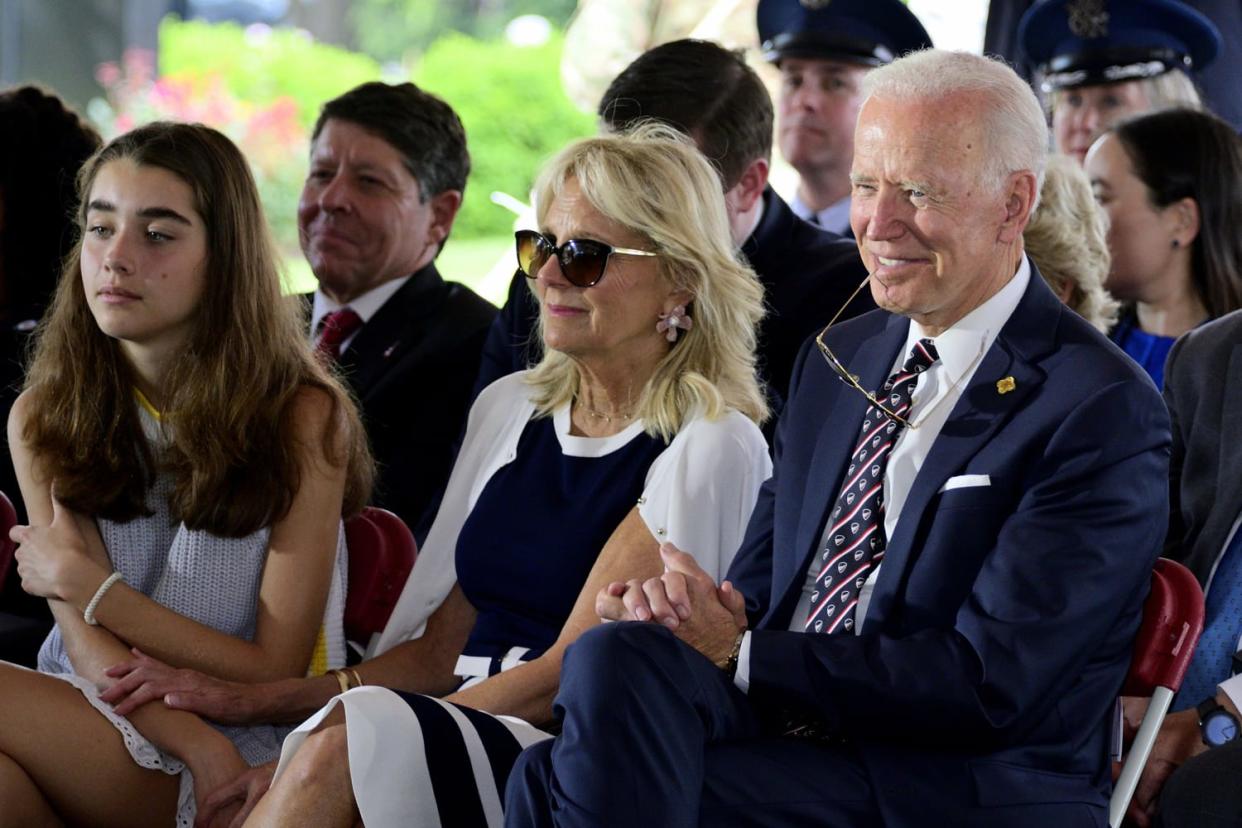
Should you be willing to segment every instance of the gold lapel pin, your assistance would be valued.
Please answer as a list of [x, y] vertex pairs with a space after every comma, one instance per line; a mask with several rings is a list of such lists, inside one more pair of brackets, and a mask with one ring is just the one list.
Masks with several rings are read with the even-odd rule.
[[1002, 395], [1006, 394], [1016, 389], [1016, 382], [1013, 376], [1007, 376], [999, 380], [996, 383], [997, 392]]

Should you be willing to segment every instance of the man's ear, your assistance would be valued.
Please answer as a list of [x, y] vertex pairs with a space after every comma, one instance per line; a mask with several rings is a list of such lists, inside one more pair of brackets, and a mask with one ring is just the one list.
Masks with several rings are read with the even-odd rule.
[[745, 212], [751, 209], [762, 195], [768, 181], [769, 169], [769, 163], [766, 159], [758, 158], [748, 164], [736, 184], [725, 193], [726, 199], [737, 213]]
[[438, 246], [442, 244], [448, 236], [456, 216], [461, 206], [463, 195], [461, 191], [453, 190], [446, 190], [433, 196], [428, 200], [431, 212], [431, 221], [428, 231], [428, 241]]
[[1022, 170], [1010, 174], [1005, 185], [1004, 217], [999, 230], [999, 240], [1005, 243], [1010, 243], [1020, 238], [1031, 218], [1038, 193], [1038, 181], [1034, 171]]

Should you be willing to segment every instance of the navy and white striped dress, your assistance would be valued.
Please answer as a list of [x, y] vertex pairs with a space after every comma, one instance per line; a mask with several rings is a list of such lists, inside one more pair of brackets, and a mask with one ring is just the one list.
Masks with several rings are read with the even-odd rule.
[[[513, 442], [490, 453], [504, 456], [481, 481], [473, 479], [489, 461], [474, 462], [471, 445], [481, 437], [492, 441], [506, 423], [472, 420], [441, 511], [407, 585], [403, 602], [424, 604], [416, 580], [425, 573], [421, 588], [449, 570], [478, 615], [456, 669], [465, 687], [542, 654], [556, 640], [602, 547], [637, 502], [641, 514], [651, 498], [686, 498], [685, 507], [700, 514], [695, 538], [671, 535], [644, 515], [654, 536], [704, 550], [712, 576], [719, 575], [718, 546], [735, 551], [762, 481], [770, 471], [766, 447], [758, 428], [735, 411], [714, 422], [694, 420], [668, 445], [644, 433], [641, 421], [608, 438], [571, 436], [567, 405], [551, 417], [533, 418], [533, 406], [509, 406], [508, 417], [513, 418]], [[363, 823], [372, 828], [395, 826], [500, 826], [503, 822], [502, 802], [508, 774], [522, 748], [552, 736], [514, 717], [494, 716], [429, 697], [364, 686], [338, 696], [286, 739], [277, 777], [316, 725], [339, 704], [344, 708], [352, 785]], [[457, 492], [473, 492], [458, 524], [446, 528]], [[475, 403], [487, 405], [495, 385]], [[513, 376], [497, 382], [516, 388]]]

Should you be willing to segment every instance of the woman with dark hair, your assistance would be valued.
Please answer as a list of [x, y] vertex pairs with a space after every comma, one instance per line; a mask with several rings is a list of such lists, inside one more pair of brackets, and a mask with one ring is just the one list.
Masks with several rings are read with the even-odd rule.
[[[20, 389], [29, 337], [51, 298], [63, 259], [72, 246], [76, 175], [82, 164], [100, 145], [99, 135], [54, 95], [31, 85], [0, 91], [0, 415], [6, 417]], [[23, 593], [15, 576], [5, 579], [0, 594], [0, 658], [33, 665], [37, 647], [52, 623], [44, 602]], [[14, 502], [20, 521], [26, 518], [13, 466], [7, 456], [0, 456], [0, 490]]]
[[[0, 92], [0, 327], [7, 333], [15, 327], [25, 332], [32, 330], [48, 303], [55, 288], [61, 262], [71, 249], [76, 173], [101, 143], [98, 134], [55, 96], [31, 85]], [[6, 358], [15, 352], [6, 350]]]
[[246, 767], [275, 757], [285, 730], [269, 727], [214, 729], [192, 715], [149, 704], [122, 718], [98, 697], [105, 669], [137, 648], [181, 666], [242, 681], [292, 677], [343, 665], [344, 549], [341, 516], [360, 509], [369, 493], [371, 465], [359, 419], [348, 397], [309, 351], [297, 306], [281, 297], [279, 276], [254, 182], [244, 157], [225, 136], [204, 126], [156, 123], [120, 136], [89, 160], [80, 176], [80, 238], [68, 257], [51, 309], [41, 323], [26, 385], [8, 420], [9, 443], [32, 525], [12, 530], [24, 589], [48, 599], [56, 624], [39, 653], [39, 673], [0, 663], [0, 801], [9, 824], [190, 825], [205, 794]]
[[1112, 261], [1107, 289], [1127, 306], [1110, 337], [1149, 372], [1159, 387], [1162, 383], [1165, 358], [1175, 339], [1206, 320], [1242, 307], [1242, 165], [1242, 140], [1225, 121], [1202, 111], [1173, 109], [1131, 119], [1111, 128], [1091, 147], [1085, 165], [1098, 201], [1110, 218], [1108, 240]]

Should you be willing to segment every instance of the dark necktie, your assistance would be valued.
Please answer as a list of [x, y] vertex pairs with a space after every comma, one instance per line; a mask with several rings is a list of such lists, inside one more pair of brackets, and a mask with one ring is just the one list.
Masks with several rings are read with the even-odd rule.
[[[889, 455], [901, 432], [902, 425], [871, 405], [864, 416], [859, 439], [850, 461], [842, 488], [829, 518], [830, 523], [811, 600], [811, 607], [804, 630], [827, 634], [852, 631], [859, 594], [870, 573], [883, 558], [886, 542], [884, 526], [883, 481]], [[908, 358], [899, 370], [889, 377], [877, 397], [899, 416], [906, 417], [919, 376], [939, 359], [933, 341], [925, 338], [915, 343]]]
[[325, 361], [335, 362], [340, 359], [340, 345], [364, 323], [361, 317], [351, 308], [346, 307], [339, 310], [326, 314], [321, 321], [319, 337], [316, 345], [316, 351]]

